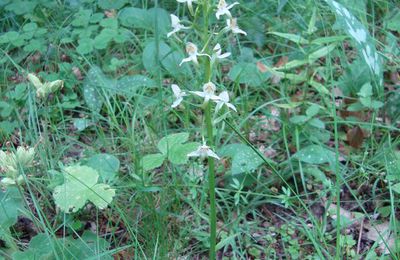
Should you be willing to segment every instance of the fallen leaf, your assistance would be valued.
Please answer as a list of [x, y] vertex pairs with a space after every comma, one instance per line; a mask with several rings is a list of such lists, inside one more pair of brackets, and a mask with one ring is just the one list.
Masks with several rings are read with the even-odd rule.
[[393, 232], [391, 232], [390, 228], [390, 224], [387, 220], [386, 222], [380, 224], [374, 225], [372, 225], [369, 223], [364, 227], [369, 230], [365, 234], [367, 238], [368, 239], [378, 243], [382, 253], [386, 255], [390, 254], [390, 250], [394, 250], [395, 248], [395, 240]]
[[362, 130], [359, 126], [355, 126], [347, 132], [347, 141], [349, 145], [355, 148], [359, 148], [362, 145], [364, 137], [364, 134]]

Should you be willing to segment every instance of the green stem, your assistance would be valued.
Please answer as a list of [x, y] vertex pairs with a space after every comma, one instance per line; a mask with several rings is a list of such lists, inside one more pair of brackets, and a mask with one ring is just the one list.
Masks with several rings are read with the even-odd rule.
[[[214, 169], [215, 165], [214, 158], [208, 157], [209, 174], [208, 175], [209, 188], [210, 208], [210, 214], [209, 218], [210, 224], [210, 236], [209, 240], [210, 242], [210, 246], [209, 259], [216, 259], [216, 208], [215, 185], [215, 173]], [[207, 129], [207, 133], [208, 145], [213, 148], [213, 128], [211, 114], [211, 103], [206, 104], [206, 112], [205, 116]]]
[[[209, 188], [210, 210], [209, 218], [210, 230], [210, 235], [209, 240], [210, 244], [209, 259], [212, 260], [216, 259], [216, 206], [215, 183], [215, 163], [214, 158], [208, 156], [208, 161], [209, 171], [208, 176]], [[212, 106], [210, 102], [205, 105], [205, 117], [207, 133], [207, 142], [210, 147], [213, 148], [214, 144], [212, 117]], [[209, 18], [210, 0], [204, 0], [203, 5], [203, 20], [204, 18], [202, 41], [205, 48], [208, 45], [209, 37]], [[207, 58], [204, 64], [204, 83], [211, 81], [212, 73], [211, 63]], [[208, 47], [204, 49], [207, 51]]]

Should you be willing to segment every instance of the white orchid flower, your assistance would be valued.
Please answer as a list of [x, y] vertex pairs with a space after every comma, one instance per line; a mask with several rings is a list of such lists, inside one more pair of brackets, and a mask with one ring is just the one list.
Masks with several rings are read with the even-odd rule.
[[210, 99], [215, 101], [220, 99], [219, 98], [219, 97], [215, 95], [216, 87], [214, 83], [210, 82], [209, 82], [203, 85], [203, 92], [197, 91], [192, 91], [190, 92], [204, 98], [204, 102], [207, 103]]
[[172, 84], [171, 87], [174, 95], [176, 99], [175, 100], [171, 106], [173, 108], [177, 107], [183, 100], [183, 97], [187, 96], [186, 92], [182, 91], [177, 84]]
[[226, 20], [227, 24], [227, 27], [225, 29], [229, 30], [236, 34], [242, 34], [247, 35], [247, 33], [239, 28], [237, 22], [237, 18], [231, 18]]
[[169, 37], [179, 31], [183, 29], [189, 29], [189, 28], [184, 26], [179, 22], [181, 22], [179, 18], [179, 17], [176, 16], [172, 14], [170, 15], [171, 21], [171, 25], [173, 29], [172, 31], [167, 34], [167, 37]]
[[237, 111], [234, 105], [230, 103], [229, 102], [229, 95], [227, 91], [224, 91], [220, 93], [218, 97], [220, 98], [217, 100], [216, 101], [217, 105], [216, 106], [216, 111], [218, 111], [223, 107], [221, 106], [225, 105], [229, 108], [237, 112]]
[[224, 1], [226, 0], [220, 0], [217, 7], [218, 7], [218, 9], [216, 13], [216, 18], [219, 19], [220, 19], [220, 16], [225, 15], [226, 15], [230, 18], [232, 17], [230, 12], [229, 10], [234, 6], [240, 3], [236, 2], [232, 3], [234, 4], [229, 5]]
[[222, 54], [221, 45], [218, 43], [217, 43], [213, 50], [215, 55], [212, 57], [219, 59], [223, 59], [228, 57], [232, 54], [229, 52], [227, 52]]
[[189, 56], [188, 58], [184, 58], [179, 65], [180, 67], [183, 63], [192, 61], [193, 62], [197, 65], [198, 64], [198, 60], [197, 57], [200, 56], [208, 56], [209, 58], [209, 55], [203, 53], [199, 53], [198, 51], [198, 47], [193, 43], [189, 42], [186, 45], [186, 51]]
[[220, 159], [217, 154], [212, 151], [209, 146], [208, 147], [204, 141], [203, 144], [200, 146], [199, 146], [197, 150], [192, 152], [186, 155], [189, 157], [199, 157], [202, 159], [209, 157], [212, 157], [218, 160], [220, 160]]
[[193, 7], [193, 3], [197, 3], [197, 0], [177, 0], [177, 2], [182, 3], [187, 3], [189, 10], [192, 15], [194, 14]]

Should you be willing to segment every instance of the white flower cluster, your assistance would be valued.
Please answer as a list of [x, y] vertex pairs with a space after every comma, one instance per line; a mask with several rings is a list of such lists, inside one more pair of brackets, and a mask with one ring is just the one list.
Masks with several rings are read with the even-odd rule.
[[[190, 91], [191, 94], [204, 98], [204, 103], [208, 103], [210, 100], [216, 103], [215, 111], [217, 112], [224, 106], [236, 112], [237, 112], [236, 107], [229, 102], [229, 95], [227, 91], [222, 91], [218, 96], [216, 93], [216, 85], [211, 81], [204, 84], [201, 91]], [[192, 62], [196, 65], [198, 65], [198, 57], [204, 56], [209, 58], [212, 65], [218, 60], [224, 59], [232, 55], [229, 52], [223, 53], [221, 46], [218, 42], [214, 47], [211, 55], [204, 53], [204, 50], [199, 51], [197, 45], [191, 42], [186, 42], [186, 52], [188, 56], [181, 61], [179, 65], [180, 66], [185, 63]], [[241, 30], [238, 26], [237, 19], [232, 17], [230, 10], [234, 6], [239, 4], [238, 2], [228, 5], [225, 0], [220, 0], [216, 7], [215, 15], [218, 20], [225, 15], [229, 18], [226, 21], [227, 26], [220, 32], [231, 32], [235, 34], [240, 34], [247, 35], [245, 31]], [[195, 151], [188, 154], [189, 157], [198, 157], [203, 158], [212, 157], [219, 160], [220, 159], [203, 140], [203, 144]], [[171, 107], [174, 108], [178, 107], [186, 96], [188, 96], [187, 92], [181, 90], [179, 86], [173, 83], [171, 86], [175, 99]], [[182, 25], [182, 21], [175, 15], [171, 14], [171, 21], [172, 31], [167, 34], [168, 38], [180, 31], [186, 29], [190, 28]], [[197, 0], [176, 0], [180, 3], [186, 3], [191, 14], [193, 15], [193, 3], [197, 3]]]
[[16, 152], [5, 152], [0, 149], [0, 169], [6, 173], [6, 177], [1, 180], [1, 183], [5, 185], [10, 185], [14, 184], [19, 183], [23, 180], [23, 176], [19, 174], [19, 170], [22, 166], [22, 168], [26, 168], [31, 166], [34, 158], [35, 150], [34, 148], [24, 147], [21, 146], [17, 148]]

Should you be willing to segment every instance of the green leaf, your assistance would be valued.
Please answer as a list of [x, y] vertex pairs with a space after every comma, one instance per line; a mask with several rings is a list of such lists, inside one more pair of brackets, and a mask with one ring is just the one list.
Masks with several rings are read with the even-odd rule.
[[383, 74], [382, 63], [379, 55], [376, 50], [373, 37], [371, 37], [368, 31], [360, 21], [345, 7], [341, 4], [333, 0], [325, 0], [331, 8], [334, 13], [335, 11], [338, 26], [352, 37], [355, 43], [360, 55], [368, 66], [370, 70], [377, 80], [379, 86], [383, 86]]
[[107, 19], [103, 19], [100, 21], [100, 25], [103, 27], [108, 28], [114, 30], [118, 29], [118, 20], [115, 18], [105, 18]]
[[310, 145], [304, 148], [303, 148], [294, 155], [293, 157], [303, 162], [313, 164], [321, 164], [331, 162], [335, 159], [335, 154], [331, 151], [319, 145]]
[[65, 181], [63, 185], [57, 186], [54, 190], [53, 196], [56, 204], [60, 209], [67, 213], [76, 212], [84, 206], [85, 206], [87, 202], [91, 202], [100, 209], [105, 209], [112, 200], [115, 195], [115, 190], [110, 187], [109, 185], [97, 183], [99, 176], [98, 172], [94, 169], [90, 167], [77, 165], [75, 166], [66, 167], [64, 170]]
[[309, 42], [308, 40], [298, 35], [286, 33], [274, 32], [269, 32], [269, 34], [271, 34], [284, 38], [293, 42], [297, 44], [308, 44]]
[[0, 238], [2, 230], [8, 230], [9, 227], [13, 225], [17, 222], [17, 217], [22, 214], [24, 207], [23, 201], [20, 193], [16, 187], [9, 187], [4, 191], [0, 190], [0, 228], [1, 232], [0, 233]]
[[93, 40], [89, 38], [80, 38], [82, 39], [78, 40], [78, 45], [76, 49], [79, 54], [83, 55], [88, 54], [92, 52], [94, 48], [93, 44]]
[[400, 195], [400, 183], [398, 183], [396, 184], [391, 187], [393, 191]]
[[147, 155], [142, 158], [142, 166], [144, 171], [149, 171], [156, 168], [160, 167], [165, 159], [165, 155], [161, 154], [157, 153], [159, 154], [153, 154]]
[[147, 22], [147, 17], [148, 15], [147, 10], [132, 7], [128, 7], [122, 9], [119, 14], [118, 17], [122, 25], [129, 27], [133, 27], [137, 28], [146, 29], [150, 26]]
[[29, 243], [29, 248], [23, 252], [17, 252], [12, 255], [13, 260], [32, 260], [36, 259], [51, 260], [55, 258], [55, 256], [53, 250], [52, 241], [46, 234], [42, 233], [40, 233], [31, 239]]
[[119, 9], [124, 6], [127, 2], [127, 0], [98, 0], [98, 4], [100, 8], [107, 10], [115, 9]]
[[120, 95], [125, 96], [129, 98], [133, 97], [134, 95], [144, 88], [151, 88], [156, 86], [156, 85], [155, 81], [143, 75], [134, 75], [132, 76], [126, 76], [119, 79], [115, 88], [115, 92], [113, 93]]
[[87, 75], [83, 84], [84, 99], [89, 109], [95, 112], [99, 112], [103, 105], [103, 93], [102, 89], [114, 89], [115, 82], [107, 78], [104, 74], [99, 67], [93, 66], [89, 71]]
[[86, 161], [86, 165], [96, 170], [100, 175], [101, 181], [108, 183], [113, 181], [116, 177], [120, 167], [120, 162], [118, 158], [113, 155], [108, 154], [104, 153], [100, 153], [102, 154], [97, 154], [89, 158], [87, 162]]
[[187, 154], [195, 150], [199, 147], [200, 144], [195, 142], [190, 142], [192, 143], [182, 144], [176, 144], [173, 146], [171, 148], [168, 155], [168, 159], [171, 163], [176, 164], [186, 164], [188, 160], [188, 158]]
[[310, 118], [313, 117], [318, 114], [319, 110], [320, 110], [320, 106], [316, 104], [312, 104], [306, 111], [306, 115]]
[[58, 255], [62, 255], [64, 259], [96, 259], [113, 260], [112, 253], [106, 251], [110, 246], [109, 242], [95, 234], [89, 231], [85, 231], [82, 236], [75, 239], [72, 237], [68, 237], [60, 241], [58, 248]]
[[74, 118], [73, 121], [74, 128], [78, 129], [76, 130], [78, 131], [82, 131], [86, 129], [86, 128], [90, 126], [92, 121], [88, 119], [84, 118]]
[[242, 144], [231, 144], [222, 148], [218, 153], [222, 156], [228, 156], [232, 158], [232, 174], [234, 175], [244, 173], [249, 173], [257, 169], [263, 162], [263, 161], [249, 146]]
[[167, 156], [169, 151], [173, 146], [177, 144], [181, 144], [187, 141], [189, 137], [189, 134], [187, 133], [175, 133], [177, 134], [172, 134], [165, 137], [160, 140], [157, 146], [160, 152], [166, 156]]
[[269, 78], [271, 74], [269, 73], [261, 73], [257, 67], [255, 63], [247, 63], [241, 62], [237, 64], [230, 70], [230, 71], [228, 75], [231, 80], [237, 82], [241, 84], [246, 84], [253, 87], [257, 87], [261, 85]]
[[159, 61], [162, 61], [164, 57], [171, 53], [171, 49], [167, 44], [162, 41], [159, 42], [159, 47], [158, 45], [159, 53], [159, 60], [157, 59], [157, 55], [155, 55], [157, 52], [156, 47], [157, 49], [156, 42], [154, 41], [149, 41], [151, 42], [147, 43], [143, 51], [142, 60], [144, 66], [147, 71], [152, 74], [156, 74], [159, 67]]
[[309, 119], [309, 117], [302, 115], [297, 115], [293, 116], [289, 119], [291, 123], [296, 124], [302, 124], [306, 123]]

